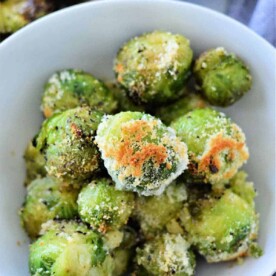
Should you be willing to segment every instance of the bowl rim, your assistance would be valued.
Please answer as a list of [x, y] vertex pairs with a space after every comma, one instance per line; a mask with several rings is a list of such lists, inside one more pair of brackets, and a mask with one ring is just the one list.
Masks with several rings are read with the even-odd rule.
[[144, 0], [100, 0], [102, 1], [97, 0], [93, 1], [89, 1], [84, 3], [77, 4], [55, 11], [36, 20], [28, 24], [19, 30], [17, 31], [0, 43], [0, 53], [2, 48], [8, 47], [10, 43], [13, 43], [13, 41], [22, 36], [24, 36], [25, 32], [29, 32], [33, 28], [37, 28], [46, 21], [59, 16], [66, 13], [75, 12], [76, 10], [80, 10], [92, 5], [101, 6], [110, 5], [111, 2], [114, 5], [120, 5], [124, 4], [131, 5], [152, 5], [152, 3], [159, 4], [159, 3], [164, 4], [179, 6], [185, 6], [191, 9], [197, 9], [202, 12], [207, 13], [211, 16], [216, 17], [220, 20], [227, 21], [231, 24], [234, 24], [238, 27], [249, 33], [266, 47], [268, 47], [270, 51], [274, 52], [276, 58], [276, 48], [265, 39], [258, 34], [254, 31], [244, 24], [229, 16], [220, 12], [213, 10], [210, 8], [202, 6], [201, 5], [183, 1], [179, 0], [150, 0], [152, 1]]

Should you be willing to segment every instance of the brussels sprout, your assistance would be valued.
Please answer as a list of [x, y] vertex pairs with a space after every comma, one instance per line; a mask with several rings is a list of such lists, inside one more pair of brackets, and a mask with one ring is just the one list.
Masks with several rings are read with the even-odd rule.
[[120, 190], [130, 190], [146, 196], [153, 195], [160, 195], [169, 184], [180, 175], [187, 166], [188, 161], [187, 154], [187, 147], [175, 136], [175, 132], [170, 128], [168, 128], [159, 120], [150, 115], [138, 112], [122, 112], [112, 116], [105, 116], [99, 126], [97, 131], [96, 142], [102, 154], [105, 166], [112, 177], [116, 184], [116, 188]]
[[93, 231], [83, 224], [72, 221], [66, 222], [65, 221], [57, 222], [50, 221], [43, 225], [45, 234], [41, 237], [30, 246], [29, 265], [31, 275], [57, 275], [62, 276], [87, 275], [110, 275], [112, 274], [106, 271], [109, 270], [107, 264], [111, 262], [107, 255], [108, 253], [105, 248], [101, 236]]
[[177, 218], [179, 212], [183, 206], [183, 202], [187, 199], [187, 195], [185, 186], [181, 183], [174, 183], [169, 185], [162, 195], [158, 196], [146, 197], [137, 197], [136, 201], [135, 214], [136, 218], [140, 223], [144, 236], [149, 238], [155, 235], [157, 231], [163, 230], [166, 225], [173, 219]]
[[129, 265], [130, 258], [132, 254], [131, 253], [129, 249], [117, 249], [113, 252], [112, 257], [113, 255], [114, 265], [113, 276], [117, 276], [124, 275], [125, 271], [126, 272]]
[[[184, 208], [181, 213], [180, 218], [183, 226], [187, 232], [190, 241], [202, 255], [206, 258], [207, 262], [216, 262], [232, 260], [249, 254], [251, 244], [255, 244], [255, 239], [257, 238], [258, 224], [258, 217], [255, 212], [253, 207], [240, 197], [229, 189], [222, 192], [212, 191], [208, 193], [202, 193], [198, 191], [191, 195], [194, 191], [190, 191], [188, 204]], [[194, 185], [193, 190], [198, 189]]]
[[61, 182], [48, 177], [44, 178], [35, 180], [28, 186], [27, 191], [27, 195], [23, 206], [20, 211], [20, 215], [22, 224], [28, 234], [31, 238], [35, 238], [38, 236], [41, 229], [41, 225], [49, 220], [56, 218], [65, 219], [72, 219], [78, 215], [77, 201], [78, 191], [71, 186], [69, 187], [63, 187]]
[[112, 180], [102, 178], [93, 181], [87, 186], [83, 188], [79, 195], [78, 200], [78, 207], [80, 216], [82, 220], [90, 224], [91, 226], [99, 231], [104, 233], [109, 230], [113, 230], [118, 229], [127, 223], [128, 219], [131, 214], [134, 207], [134, 195], [129, 192], [115, 190], [114, 184]]
[[203, 98], [196, 94], [191, 94], [184, 96], [176, 101], [176, 102], [163, 106], [157, 109], [155, 113], [155, 116], [161, 119], [164, 123], [168, 125], [173, 121], [193, 110], [199, 108], [203, 108], [207, 106], [207, 104], [203, 99]]
[[162, 103], [179, 98], [183, 93], [183, 86], [190, 73], [190, 66], [192, 61], [193, 53], [190, 47], [189, 42], [183, 35], [175, 35], [167, 32], [155, 31], [132, 39], [125, 44], [119, 52], [116, 58], [114, 69], [118, 83], [127, 90], [129, 96], [136, 101], [151, 104], [155, 104]]
[[254, 199], [256, 196], [256, 191], [255, 191], [253, 182], [247, 182], [246, 180], [248, 175], [247, 174], [245, 171], [240, 171], [230, 180], [229, 184], [228, 184], [231, 190], [238, 195], [243, 199], [253, 208], [255, 207]]
[[245, 93], [251, 89], [252, 83], [252, 79], [248, 67], [237, 57], [233, 54], [229, 54], [222, 48], [217, 48], [215, 49], [211, 49], [204, 53], [196, 60], [194, 68], [194, 73], [206, 99], [213, 105], [221, 106], [225, 107], [231, 105], [240, 99]]
[[147, 275], [156, 275], [161, 276], [176, 275], [183, 276], [194, 275], [195, 265], [195, 257], [193, 253], [190, 249], [190, 244], [179, 234], [162, 234], [164, 235], [157, 236], [151, 241], [146, 242], [143, 248], [137, 248], [137, 264], [147, 271]]
[[104, 242], [106, 247], [111, 251], [111, 255], [113, 260], [114, 269], [112, 275], [115, 276], [122, 275], [127, 270], [130, 261], [133, 256], [134, 251], [134, 247], [137, 242], [137, 234], [134, 229], [128, 226], [124, 226], [121, 230], [110, 231], [104, 234]]
[[51, 11], [52, 11], [53, 7], [51, 1], [41, 0], [30, 1], [28, 0], [5, 0], [0, 2], [0, 33], [12, 33], [24, 26], [30, 22], [46, 14]]
[[63, 111], [83, 105], [87, 105], [93, 109], [108, 113], [112, 113], [117, 107], [117, 101], [110, 90], [105, 85], [105, 84], [98, 80], [88, 73], [78, 70], [69, 69], [58, 72], [51, 76], [46, 85], [42, 100], [42, 109], [45, 117], [49, 117], [58, 112]]
[[221, 182], [226, 182], [235, 175], [238, 170], [247, 160], [249, 156], [247, 147], [245, 143], [245, 138], [244, 134], [240, 128], [222, 113], [221, 113], [209, 108], [202, 109], [197, 109], [190, 112], [176, 120], [170, 126], [175, 129], [178, 136], [187, 144], [189, 152], [190, 162], [188, 166], [188, 178], [192, 178], [192, 182], [204, 182], [213, 184], [217, 184]]
[[125, 90], [120, 88], [117, 84], [113, 82], [108, 82], [110, 83], [106, 83], [106, 84], [113, 93], [118, 102], [119, 107], [118, 110], [121, 111], [137, 111], [141, 112], [145, 111], [145, 106], [135, 103], [130, 99]]
[[24, 156], [25, 161], [26, 171], [25, 185], [27, 186], [31, 183], [30, 182], [38, 178], [40, 178], [46, 176], [45, 161], [44, 157], [36, 147], [36, 137], [34, 137], [34, 139], [30, 142], [29, 143], [25, 151]]
[[71, 109], [55, 115], [44, 122], [36, 140], [38, 149], [44, 153], [46, 161], [46, 169], [49, 175], [56, 177], [65, 181], [69, 181], [78, 182], [89, 178], [99, 169], [100, 159], [98, 150], [94, 142], [94, 138], [97, 127], [102, 117], [102, 112], [94, 111], [87, 107], [78, 107], [80, 108]]

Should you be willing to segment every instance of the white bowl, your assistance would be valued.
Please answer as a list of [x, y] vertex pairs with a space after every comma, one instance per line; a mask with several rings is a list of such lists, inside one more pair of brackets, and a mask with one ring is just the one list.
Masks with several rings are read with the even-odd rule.
[[79, 5], [60, 11], [36, 21], [9, 38], [0, 45], [0, 157], [0, 261], [0, 275], [7, 276], [28, 275], [28, 240], [20, 226], [17, 212], [23, 201], [25, 192], [23, 187], [24, 171], [23, 152], [27, 143], [37, 132], [42, 121], [42, 116], [39, 108], [43, 85], [49, 76], [56, 70], [66, 68], [80, 68], [86, 70], [103, 79], [113, 79], [112, 65], [114, 56], [123, 42], [137, 34], [157, 29], [161, 29], [183, 34], [191, 40], [191, 45], [196, 54], [211, 47], [222, 46], [238, 54], [251, 68], [254, 81], [253, 89], [232, 107], [224, 109], [243, 129], [246, 134], [251, 156], [246, 168], [249, 173], [250, 179], [254, 181], [259, 194], [257, 201], [257, 210], [261, 213], [259, 242], [264, 250], [264, 255], [258, 259], [247, 258], [243, 265], [230, 266], [226, 264], [208, 265], [203, 261], [198, 264], [197, 275], [241, 275], [270, 276], [276, 270], [275, 251], [275, 157], [274, 153], [275, 133], [275, 51], [273, 47], [246, 27], [223, 15], [195, 5], [172, 1], [118, 0], [116, 1], [103, 1]]

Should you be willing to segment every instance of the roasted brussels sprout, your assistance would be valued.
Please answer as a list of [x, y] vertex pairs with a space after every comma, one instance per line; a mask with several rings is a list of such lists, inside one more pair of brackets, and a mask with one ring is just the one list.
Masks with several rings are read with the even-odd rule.
[[120, 190], [130, 190], [146, 196], [153, 195], [160, 195], [168, 185], [182, 173], [187, 166], [188, 161], [186, 145], [177, 138], [174, 131], [162, 124], [160, 120], [153, 117], [153, 116], [138, 112], [122, 112], [113, 116], [111, 115], [104, 117], [98, 128], [96, 142], [102, 154], [105, 166], [116, 184], [116, 188]]
[[36, 137], [34, 137], [34, 139], [30, 142], [25, 150], [24, 157], [25, 161], [26, 171], [25, 185], [27, 186], [31, 183], [30, 182], [38, 178], [40, 178], [46, 176], [45, 161], [44, 157], [36, 147]]
[[113, 93], [118, 102], [118, 110], [121, 111], [137, 111], [141, 112], [145, 111], [145, 106], [140, 104], [135, 103], [132, 99], [130, 99], [125, 90], [121, 89], [118, 84], [113, 82], [108, 82], [107, 85]]
[[136, 198], [135, 215], [137, 219], [140, 224], [142, 230], [145, 237], [148, 238], [155, 236], [157, 232], [163, 230], [166, 225], [172, 221], [170, 220], [176, 219], [179, 213], [183, 206], [183, 204], [187, 197], [186, 189], [183, 183], [173, 183], [166, 188], [166, 190], [160, 196], [144, 197], [141, 196]]
[[112, 275], [113, 276], [122, 275], [127, 269], [132, 258], [134, 254], [134, 246], [136, 245], [137, 235], [134, 229], [127, 226], [124, 226], [120, 231], [116, 230], [115, 231], [107, 232], [104, 236], [104, 241], [106, 246], [110, 250], [114, 265], [114, 269]]
[[87, 107], [78, 107], [80, 108], [71, 109], [55, 115], [44, 122], [36, 141], [38, 149], [44, 153], [46, 162], [46, 169], [49, 175], [53, 176], [68, 182], [79, 182], [89, 178], [99, 169], [100, 157], [98, 150], [94, 142], [94, 137], [99, 123], [102, 117], [102, 112], [94, 111]]
[[20, 215], [22, 224], [28, 234], [31, 238], [35, 238], [38, 236], [41, 229], [41, 225], [49, 220], [56, 218], [61, 219], [71, 219], [78, 216], [78, 208], [76, 203], [78, 194], [78, 190], [73, 188], [72, 186], [68, 187], [62, 186], [61, 182], [51, 178], [48, 177], [35, 180], [28, 186], [27, 191], [27, 195], [24, 204], [20, 211]]
[[235, 175], [238, 170], [247, 160], [249, 156], [247, 147], [245, 143], [245, 138], [244, 134], [240, 128], [222, 113], [209, 108], [202, 109], [197, 109], [190, 112], [176, 120], [170, 126], [175, 129], [177, 134], [188, 146], [190, 161], [188, 168], [187, 179], [191, 178], [193, 182], [203, 182], [215, 184], [226, 182]]
[[248, 174], [244, 171], [239, 171], [229, 182], [229, 184], [228, 184], [232, 191], [238, 195], [243, 199], [251, 206], [254, 208], [255, 205], [254, 200], [255, 196], [256, 198], [256, 193], [253, 182], [246, 182]]
[[194, 275], [195, 265], [195, 257], [193, 253], [190, 249], [190, 244], [186, 241], [182, 235], [178, 234], [167, 234], [169, 233], [158, 236], [156, 236], [153, 240], [146, 242], [143, 248], [137, 248], [137, 264], [143, 268], [148, 273], [145, 275], [156, 275], [160, 276], [179, 275], [186, 276], [190, 275]]
[[66, 221], [56, 222], [50, 221], [43, 225], [45, 233], [36, 241], [30, 246], [29, 265], [31, 275], [58, 275], [62, 276], [85, 275], [112, 275], [108, 270], [115, 269], [108, 265], [111, 261], [101, 236], [90, 229], [84, 224], [73, 221], [65, 222]]
[[51, 76], [46, 85], [42, 100], [42, 109], [45, 117], [50, 117], [54, 113], [77, 107], [86, 105], [93, 109], [107, 113], [111, 113], [117, 109], [117, 101], [111, 91], [100, 81], [88, 73], [78, 70], [69, 69], [58, 72]]
[[208, 262], [215, 262], [226, 261], [236, 259], [250, 254], [250, 250], [251, 244], [256, 245], [255, 240], [257, 238], [258, 224], [258, 217], [255, 212], [253, 207], [242, 198], [228, 189], [221, 191], [211, 191], [208, 193], [203, 193], [196, 191], [198, 187], [193, 186], [192, 190], [189, 190], [188, 204], [184, 208], [181, 213], [180, 218], [183, 225], [188, 234], [189, 240], [196, 248], [200, 254], [204, 256]]
[[223, 106], [227, 106], [231, 105], [240, 99], [252, 86], [252, 79], [248, 67], [237, 57], [233, 54], [227, 53], [222, 47], [214, 49], [211, 49], [202, 54], [195, 62], [194, 73], [199, 85], [201, 88], [205, 97], [212, 105]]
[[0, 2], [0, 34], [12, 33], [24, 26], [30, 22], [48, 13], [53, 10], [53, 1], [39, 0], [30, 1], [26, 0], [5, 0]]
[[106, 179], [102, 178], [93, 181], [87, 186], [83, 188], [79, 195], [78, 200], [78, 207], [80, 216], [82, 220], [88, 223], [95, 229], [101, 232], [105, 233], [106, 231], [118, 229], [127, 223], [128, 219], [131, 214], [134, 207], [134, 195], [130, 192], [121, 191], [115, 190], [115, 187], [113, 181], [107, 178]]
[[184, 115], [189, 112], [195, 109], [207, 107], [207, 104], [203, 98], [196, 94], [191, 93], [182, 97], [175, 102], [167, 105], [165, 105], [159, 108], [155, 111], [155, 116], [161, 119], [164, 123], [168, 125], [173, 121]]
[[155, 104], [162, 103], [179, 98], [182, 94], [184, 84], [190, 73], [190, 66], [192, 61], [193, 53], [190, 47], [189, 42], [184, 36], [161, 31], [155, 31], [134, 38], [127, 42], [121, 49], [116, 57], [114, 69], [118, 83], [125, 89], [130, 97], [137, 102], [149, 104]]

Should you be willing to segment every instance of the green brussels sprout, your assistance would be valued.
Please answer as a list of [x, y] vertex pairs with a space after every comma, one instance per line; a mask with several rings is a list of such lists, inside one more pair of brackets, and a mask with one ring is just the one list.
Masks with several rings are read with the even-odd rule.
[[136, 202], [135, 211], [135, 215], [140, 224], [142, 230], [145, 237], [149, 238], [155, 235], [159, 231], [163, 230], [166, 225], [173, 219], [177, 218], [178, 214], [183, 207], [183, 203], [187, 198], [186, 188], [183, 183], [173, 183], [166, 188], [166, 190], [160, 196], [144, 197], [137, 197]]
[[216, 184], [223, 182], [226, 182], [234, 176], [238, 170], [247, 160], [249, 156], [248, 150], [245, 142], [245, 138], [244, 134], [240, 128], [222, 113], [221, 113], [210, 108], [206, 108], [202, 109], [197, 109], [190, 112], [176, 120], [170, 126], [175, 129], [178, 136], [187, 144], [189, 153], [190, 161], [186, 175], [188, 179], [191, 178], [193, 182], [202, 182]]
[[186, 95], [179, 99], [175, 102], [164, 106], [162, 106], [156, 110], [155, 115], [155, 116], [159, 118], [167, 125], [168, 125], [173, 121], [193, 110], [199, 108], [203, 108], [207, 106], [207, 104], [204, 99], [200, 96], [196, 94], [188, 94], [190, 95]]
[[183, 93], [183, 86], [190, 73], [190, 66], [192, 61], [193, 53], [190, 47], [190, 43], [184, 36], [161, 31], [155, 31], [134, 38], [127, 42], [121, 49], [116, 57], [114, 69], [118, 83], [127, 91], [129, 96], [135, 101], [150, 104], [155, 104], [162, 103], [179, 98]]
[[124, 89], [120, 89], [120, 87], [116, 84], [118, 83], [110, 82], [108, 83], [106, 83], [106, 84], [113, 93], [118, 102], [118, 106], [119, 106], [118, 110], [121, 111], [137, 111], [141, 112], [145, 111], [145, 106], [133, 102], [129, 97]]
[[34, 137], [34, 139], [28, 144], [26, 149], [25, 150], [24, 157], [25, 161], [26, 171], [25, 185], [28, 186], [33, 180], [46, 176], [45, 161], [44, 157], [36, 147], [36, 137]]
[[128, 219], [131, 214], [134, 207], [134, 195], [130, 192], [121, 191], [115, 190], [114, 184], [112, 180], [101, 178], [93, 181], [87, 186], [82, 189], [79, 195], [78, 200], [78, 204], [79, 214], [82, 220], [90, 224], [94, 228], [101, 232], [105, 233], [106, 231], [118, 229], [127, 223]]
[[195, 190], [200, 189], [193, 184], [193, 189], [189, 190], [189, 194], [188, 202], [180, 214], [180, 218], [182, 225], [187, 232], [189, 241], [195, 246], [199, 253], [205, 257], [208, 263], [233, 260], [250, 254], [250, 248], [252, 244], [256, 244], [255, 241], [257, 237], [258, 225], [258, 216], [255, 212], [254, 208], [238, 195], [234, 193], [229, 189], [222, 191], [211, 191], [207, 193], [203, 193]]
[[116, 184], [117, 190], [130, 190], [146, 196], [155, 195], [160, 195], [168, 185], [182, 173], [187, 166], [188, 161], [186, 145], [177, 138], [174, 131], [166, 126], [159, 120], [150, 115], [138, 112], [122, 112], [113, 116], [111, 115], [104, 117], [98, 128], [97, 135], [95, 140], [102, 154], [105, 166]]
[[134, 247], [137, 242], [137, 234], [134, 229], [128, 226], [124, 226], [121, 230], [110, 231], [105, 234], [103, 238], [106, 248], [108, 248], [111, 254], [113, 261], [114, 269], [112, 275], [115, 276], [122, 275], [127, 270], [130, 261], [133, 256], [134, 251]]
[[182, 235], [178, 234], [170, 234], [166, 233], [166, 234], [156, 236], [153, 240], [149, 241], [144, 244], [143, 248], [137, 248], [137, 263], [142, 269], [146, 270], [147, 274], [145, 275], [152, 275], [165, 276], [174, 275], [185, 276], [194, 275], [195, 265], [195, 257], [193, 253], [190, 249], [190, 244], [186, 241]]
[[66, 221], [56, 222], [50, 221], [43, 225], [44, 234], [30, 246], [29, 267], [31, 275], [57, 275], [61, 276], [90, 275], [111, 275], [111, 273], [107, 273], [108, 268], [107, 264], [110, 263], [110, 257], [107, 256], [108, 253], [104, 247], [104, 243], [100, 235], [90, 229], [84, 224], [73, 221], [65, 222]]
[[119, 276], [124, 275], [125, 271], [126, 272], [129, 265], [130, 258], [132, 254], [131, 253], [129, 249], [116, 249], [112, 254], [113, 259], [114, 261], [114, 265], [113, 276]]
[[40, 150], [45, 155], [46, 163], [46, 169], [49, 175], [56, 177], [65, 181], [79, 182], [89, 178], [99, 169], [100, 161], [100, 156], [97, 148], [94, 142], [94, 137], [99, 123], [102, 117], [102, 112], [94, 111], [87, 107], [78, 107], [53, 116], [44, 122], [36, 141], [38, 150]]
[[12, 33], [16, 31], [24, 26], [30, 22], [48, 13], [53, 10], [53, 4], [51, 1], [41, 0], [30, 1], [26, 0], [5, 0], [0, 2], [0, 34], [3, 33], [3, 34], [8, 33]]
[[225, 107], [231, 105], [240, 99], [245, 93], [251, 89], [252, 83], [252, 79], [248, 67], [237, 57], [233, 54], [228, 54], [222, 47], [214, 49], [211, 49], [202, 54], [196, 61], [194, 67], [194, 74], [203, 93], [207, 100], [213, 105]]
[[256, 197], [256, 193], [253, 182], [247, 182], [246, 180], [248, 175], [247, 174], [245, 171], [240, 171], [231, 179], [230, 180], [228, 185], [233, 192], [239, 196], [244, 200], [252, 207], [254, 208], [255, 204], [254, 199]]
[[105, 85], [105, 84], [89, 74], [80, 70], [69, 69], [58, 72], [51, 76], [46, 85], [42, 100], [42, 109], [45, 117], [49, 117], [56, 113], [84, 105], [88, 106], [93, 109], [107, 113], [111, 113], [117, 109], [117, 101], [110, 90]]
[[31, 238], [35, 238], [38, 236], [41, 229], [41, 225], [49, 220], [56, 218], [61, 219], [71, 219], [78, 216], [77, 198], [78, 194], [78, 190], [73, 188], [72, 186], [68, 187], [64, 187], [60, 182], [51, 178], [48, 177], [35, 180], [28, 186], [27, 191], [27, 195], [24, 202], [23, 206], [20, 211], [20, 215], [22, 224], [28, 234]]

